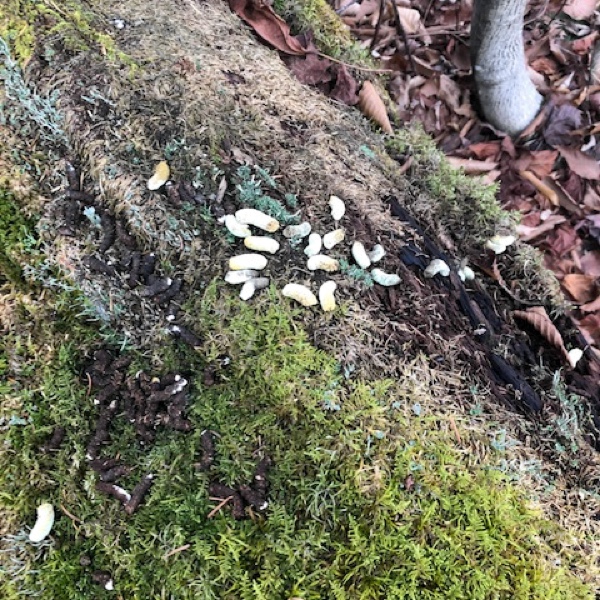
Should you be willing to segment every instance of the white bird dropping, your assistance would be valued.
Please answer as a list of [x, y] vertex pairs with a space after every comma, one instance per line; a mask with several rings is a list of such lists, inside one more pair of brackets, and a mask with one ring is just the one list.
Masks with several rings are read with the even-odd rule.
[[268, 262], [267, 258], [259, 254], [251, 253], [249, 254], [245, 254], [232, 257], [229, 261], [229, 269], [233, 271], [242, 270], [254, 270], [259, 271], [265, 268]]
[[322, 310], [326, 312], [333, 311], [336, 307], [336, 302], [334, 293], [338, 285], [333, 280], [328, 280], [322, 284], [319, 290], [319, 301], [321, 305]]
[[371, 262], [367, 254], [363, 244], [361, 242], [355, 241], [352, 246], [352, 255], [354, 259], [360, 268], [365, 269], [370, 268]]
[[345, 204], [338, 196], [332, 195], [329, 200], [329, 205], [331, 209], [331, 215], [334, 220], [337, 221], [341, 220], [345, 214], [346, 209]]
[[315, 295], [305, 286], [299, 284], [289, 283], [283, 288], [282, 292], [283, 296], [288, 297], [295, 300], [306, 307], [313, 306], [319, 303]]
[[42, 541], [49, 535], [55, 520], [55, 514], [54, 507], [48, 503], [44, 503], [37, 507], [37, 520], [29, 535], [29, 540], [34, 543]]

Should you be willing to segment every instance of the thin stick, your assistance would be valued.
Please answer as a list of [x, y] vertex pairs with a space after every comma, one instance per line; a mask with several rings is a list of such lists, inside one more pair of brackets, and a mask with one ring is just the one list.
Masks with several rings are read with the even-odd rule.
[[403, 40], [405, 48], [405, 51], [408, 57], [410, 66], [413, 73], [417, 73], [416, 67], [411, 53], [410, 51], [409, 44], [406, 32], [401, 22], [399, 14], [398, 8], [394, 0], [392, 0], [392, 6], [394, 13], [396, 25], [397, 30]]
[[430, 0], [424, 15], [423, 20], [423, 26], [425, 26], [425, 24], [431, 10], [434, 0]]
[[234, 496], [230, 496], [220, 501], [220, 503], [214, 508], [210, 512], [207, 516], [208, 520], [214, 517], [233, 497]]
[[375, 31], [370, 45], [370, 52], [372, 52], [375, 46], [380, 30], [385, 10], [385, 6], [386, 0], [380, 0], [380, 3], [378, 19], [376, 25]]
[[454, 419], [451, 415], [449, 418], [450, 425], [455, 435], [459, 444], [462, 444], [462, 440]]
[[519, 173], [521, 177], [531, 183], [536, 189], [539, 192], [551, 202], [555, 206], [559, 206], [560, 202], [557, 193], [552, 189], [541, 181], [533, 172], [525, 170], [520, 170]]
[[190, 548], [191, 544], [188, 543], [181, 546], [177, 548], [173, 549], [168, 552], [163, 556], [163, 560], [167, 560], [170, 557], [176, 554], [186, 550]]
[[344, 61], [339, 60], [320, 52], [315, 53], [321, 57], [329, 60], [335, 63], [340, 64], [347, 67], [351, 69], [367, 72], [378, 73], [391, 73], [395, 71], [389, 69], [376, 69], [363, 67], [343, 62]]
[[83, 523], [83, 521], [82, 520], [71, 513], [61, 504], [59, 505], [62, 511], [74, 522], [79, 523]]

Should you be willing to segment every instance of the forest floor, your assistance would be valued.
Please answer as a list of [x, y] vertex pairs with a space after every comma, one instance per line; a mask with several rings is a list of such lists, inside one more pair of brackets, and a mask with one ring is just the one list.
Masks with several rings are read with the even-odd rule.
[[[495, 187], [455, 169], [425, 132], [412, 126], [381, 136], [356, 109], [331, 101], [297, 80], [276, 53], [259, 43], [225, 3], [185, 1], [20, 2], [0, 11], [3, 86], [0, 164], [0, 393], [0, 588], [4, 597], [79, 598], [473, 598], [592, 598], [598, 585], [598, 386], [593, 353], [576, 329], [558, 284], [536, 250], [518, 240], [500, 254], [485, 248], [491, 238], [516, 234], [516, 220], [498, 205]], [[242, 208], [257, 208], [277, 219], [281, 228], [263, 234], [280, 244], [261, 271], [270, 283], [246, 302], [225, 278], [231, 257], [248, 252], [242, 239], [231, 234], [220, 219]], [[343, 228], [344, 238], [323, 253], [335, 261], [335, 272], [309, 269], [304, 238], [284, 234], [285, 227], [304, 223], [320, 234]], [[306, 285], [315, 296], [328, 280], [336, 283], [334, 311], [303, 305], [281, 294], [287, 283]], [[42, 503], [51, 503], [56, 517], [48, 538], [33, 543], [28, 536]], [[371, 75], [369, 58], [346, 39], [339, 61], [357, 60], [356, 77]], [[380, 262], [360, 265], [352, 251], [354, 242], [386, 249]], [[425, 272], [435, 258], [448, 264], [449, 277]], [[381, 285], [376, 268], [400, 277], [399, 285]], [[333, 219], [330, 196], [342, 198], [346, 214]], [[167, 185], [153, 185], [165, 167], [168, 163]], [[474, 269], [475, 279], [461, 279], [466, 264]], [[576, 365], [569, 350], [586, 350]]]

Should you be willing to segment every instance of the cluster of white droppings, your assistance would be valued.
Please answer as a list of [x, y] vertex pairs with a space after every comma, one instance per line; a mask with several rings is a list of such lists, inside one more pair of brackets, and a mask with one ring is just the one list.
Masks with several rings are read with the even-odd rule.
[[[236, 255], [229, 259], [229, 270], [225, 276], [225, 281], [232, 285], [241, 285], [240, 299], [249, 300], [257, 291], [270, 285], [268, 277], [261, 276], [261, 272], [268, 266], [268, 259], [261, 253], [276, 254], [280, 248], [280, 242], [271, 237], [262, 235], [253, 235], [250, 227], [255, 227], [269, 233], [274, 233], [281, 228], [277, 220], [255, 209], [240, 209], [233, 215], [227, 215], [220, 220], [231, 234], [242, 239], [246, 248], [255, 252]], [[329, 203], [332, 218], [336, 228], [322, 235], [312, 231], [311, 224], [305, 221], [297, 225], [289, 225], [282, 230], [283, 237], [288, 239], [293, 248], [306, 237], [308, 242], [303, 251], [307, 258], [306, 266], [309, 271], [339, 272], [340, 268], [339, 260], [324, 253], [334, 248], [345, 240], [346, 232], [340, 225], [346, 213], [345, 203], [338, 196], [330, 196]], [[297, 283], [289, 283], [282, 289], [282, 294], [308, 307], [320, 304], [323, 311], [328, 312], [336, 308], [335, 292], [338, 285], [332, 280], [327, 280], [318, 289], [318, 297], [308, 286]], [[355, 241], [352, 246], [351, 253], [358, 266], [364, 269], [381, 260], [385, 255], [385, 249], [379, 244], [368, 252], [360, 241]], [[396, 285], [401, 282], [399, 275], [386, 273], [380, 269], [373, 269], [371, 274], [375, 282], [384, 286]]]
[[231, 234], [244, 240], [244, 247], [255, 252], [240, 254], [230, 258], [228, 264], [229, 270], [225, 276], [225, 281], [232, 285], [241, 285], [240, 298], [245, 301], [250, 299], [257, 291], [268, 287], [270, 278], [259, 275], [268, 265], [268, 258], [259, 252], [265, 252], [273, 255], [279, 250], [280, 246], [279, 242], [271, 237], [263, 235], [252, 235], [251, 226], [264, 232], [273, 233], [279, 230], [280, 224], [276, 219], [256, 209], [240, 209], [233, 215], [227, 215], [220, 220]]

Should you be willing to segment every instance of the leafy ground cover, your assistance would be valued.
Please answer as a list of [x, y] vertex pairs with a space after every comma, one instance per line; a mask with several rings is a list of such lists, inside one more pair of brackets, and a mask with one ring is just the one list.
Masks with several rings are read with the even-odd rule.
[[[536, 355], [499, 316], [513, 301], [483, 278], [468, 289], [423, 277], [422, 263], [407, 264], [406, 247], [425, 257], [441, 246], [456, 259], [480, 255], [483, 241], [512, 222], [493, 202], [493, 189], [478, 186], [450, 168], [424, 135], [408, 130], [382, 141], [357, 114], [334, 108], [293, 80], [276, 57], [252, 40], [222, 3], [158, 4], [84, 3], [74, 19], [43, 2], [36, 8], [55, 12], [31, 23], [24, 4], [15, 3], [14, 15], [30, 25], [37, 44], [24, 40], [9, 57], [13, 32], [30, 31], [9, 21], [3, 73], [2, 232], [0, 315], [1, 465], [1, 585], [4, 596], [163, 598], [592, 598], [596, 576], [594, 415], [585, 400], [566, 387], [556, 351]], [[346, 241], [330, 253], [348, 260], [351, 240], [386, 246], [383, 268], [402, 275], [403, 285], [388, 290], [369, 284], [364, 272], [336, 274], [338, 307], [332, 314], [293, 307], [280, 291], [291, 280], [314, 286], [321, 278], [307, 271], [302, 246], [277, 237], [283, 248], [269, 263], [270, 287], [245, 304], [223, 280], [224, 265], [242, 246], [217, 222], [220, 214], [255, 205], [285, 220], [308, 220], [323, 234], [332, 226], [326, 199], [334, 192], [346, 200]], [[494, 351], [501, 350], [528, 379], [541, 408], [533, 415], [510, 387], [493, 378], [489, 344], [473, 339], [471, 324], [459, 307], [460, 291], [496, 304]], [[151, 387], [187, 382], [186, 431], [167, 426], [176, 416], [162, 405], [144, 429], [128, 415], [137, 380]], [[500, 268], [523, 276], [517, 296], [561, 309], [547, 294], [547, 274], [531, 266], [535, 255], [520, 247], [499, 259]], [[115, 482], [131, 492], [148, 473], [153, 481], [137, 510], [126, 511], [118, 499], [106, 494], [106, 470], [93, 468], [94, 451], [127, 467]], [[240, 491], [266, 456], [273, 462], [267, 474], [266, 508], [246, 500], [240, 520], [214, 484]], [[27, 541], [37, 505], [53, 503], [58, 517], [49, 538], [36, 546]], [[145, 188], [156, 162], [167, 159], [177, 194]], [[418, 177], [405, 182], [389, 155], [412, 155]], [[181, 287], [169, 298], [148, 288], [168, 281]], [[97, 368], [104, 351], [123, 363], [121, 369]], [[206, 464], [204, 432], [213, 432], [214, 460]], [[62, 443], [48, 449], [56, 428], [65, 428]], [[115, 411], [100, 396], [113, 384]], [[154, 260], [143, 275], [135, 257]], [[392, 211], [407, 210], [423, 225], [400, 217]], [[82, 30], [85, 44], [72, 44]]]

